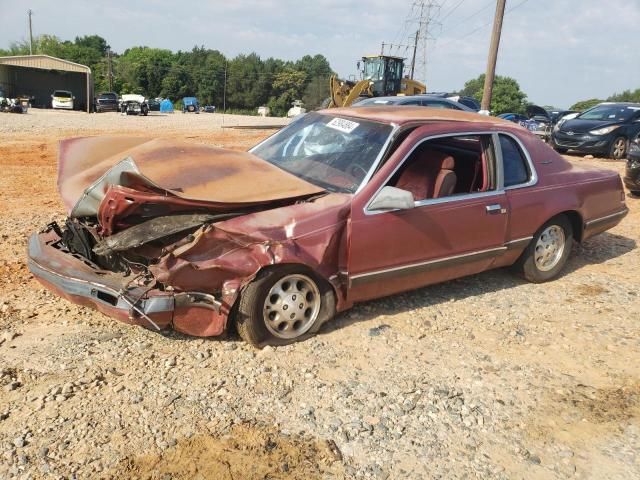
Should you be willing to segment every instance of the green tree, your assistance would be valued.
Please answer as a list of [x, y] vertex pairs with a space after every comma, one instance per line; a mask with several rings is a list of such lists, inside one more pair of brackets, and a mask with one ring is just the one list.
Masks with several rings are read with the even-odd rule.
[[274, 76], [272, 96], [269, 101], [268, 105], [274, 115], [284, 116], [292, 104], [294, 100], [302, 98], [302, 94], [305, 87], [306, 77], [306, 73], [301, 71], [295, 70], [289, 67]]
[[627, 89], [621, 93], [617, 93], [609, 97], [606, 101], [623, 102], [629, 102], [640, 103], [640, 88], [633, 91]]
[[304, 105], [307, 110], [312, 110], [320, 108], [324, 100], [330, 96], [330, 88], [329, 84], [330, 77], [317, 76], [311, 80], [306, 87], [302, 98]]
[[141, 94], [149, 98], [157, 97], [162, 92], [162, 82], [164, 78], [169, 72], [175, 59], [173, 53], [169, 50], [145, 47], [133, 47], [125, 51], [123, 55], [119, 58], [117, 74], [122, 77], [122, 86], [126, 93], [136, 93]]
[[[497, 115], [504, 113], [526, 113], [527, 97], [525, 93], [521, 91], [518, 83], [514, 78], [496, 75], [494, 81], [492, 97], [490, 108], [492, 114]], [[467, 81], [459, 94], [471, 96], [481, 102], [484, 87], [485, 75], [483, 74], [475, 79]]]
[[594, 106], [598, 104], [603, 102], [604, 100], [594, 98], [594, 99], [585, 100], [577, 102], [569, 108], [571, 109], [569, 110], [583, 111], [593, 107]]

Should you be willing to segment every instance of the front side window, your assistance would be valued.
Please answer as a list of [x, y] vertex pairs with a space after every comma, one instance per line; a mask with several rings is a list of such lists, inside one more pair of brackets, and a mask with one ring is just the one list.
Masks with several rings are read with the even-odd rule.
[[500, 144], [502, 155], [504, 175], [504, 186], [507, 187], [526, 183], [530, 180], [531, 176], [527, 162], [523, 152], [515, 140], [507, 135], [500, 134]]
[[393, 130], [389, 124], [325, 114], [309, 113], [276, 134], [263, 143], [252, 149], [251, 153], [308, 182], [334, 192], [353, 193], [357, 190], [383, 149]]
[[491, 191], [496, 189], [495, 176], [495, 164], [491, 139], [491, 135], [465, 135], [439, 138], [425, 141], [417, 146], [387, 184], [411, 192], [415, 201], [443, 198], [452, 198], [464, 195]]

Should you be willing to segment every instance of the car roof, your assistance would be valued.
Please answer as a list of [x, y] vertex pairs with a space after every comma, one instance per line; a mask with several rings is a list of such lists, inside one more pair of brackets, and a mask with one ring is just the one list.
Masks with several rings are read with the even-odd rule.
[[447, 121], [481, 123], [490, 125], [509, 126], [513, 125], [512, 122], [498, 118], [467, 111], [459, 110], [424, 107], [425, 106], [395, 106], [368, 106], [335, 108], [320, 111], [322, 113], [336, 115], [340, 115], [385, 123], [393, 123], [399, 125], [410, 123], [417, 123], [433, 121]]
[[640, 103], [632, 102], [602, 102], [594, 106], [607, 105], [614, 105], [625, 106], [640, 107]]

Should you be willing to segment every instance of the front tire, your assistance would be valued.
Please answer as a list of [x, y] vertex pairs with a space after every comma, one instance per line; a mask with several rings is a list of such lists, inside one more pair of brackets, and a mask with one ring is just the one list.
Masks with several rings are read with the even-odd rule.
[[609, 151], [609, 158], [616, 160], [620, 160], [626, 158], [627, 148], [627, 139], [621, 136], [615, 138], [611, 144]]
[[247, 285], [241, 294], [236, 315], [237, 331], [245, 341], [259, 348], [269, 345], [277, 346], [290, 344], [307, 338], [318, 331], [321, 325], [335, 315], [335, 297], [331, 286], [308, 269], [297, 265], [288, 265], [262, 270], [251, 283]]
[[558, 215], [547, 222], [537, 231], [529, 245], [515, 265], [525, 279], [534, 283], [543, 283], [556, 277], [563, 268], [567, 261], [571, 251], [573, 240], [573, 230], [570, 220], [564, 215]]
[[553, 147], [555, 151], [561, 154], [566, 154], [568, 150], [567, 148], [557, 147], [555, 146]]

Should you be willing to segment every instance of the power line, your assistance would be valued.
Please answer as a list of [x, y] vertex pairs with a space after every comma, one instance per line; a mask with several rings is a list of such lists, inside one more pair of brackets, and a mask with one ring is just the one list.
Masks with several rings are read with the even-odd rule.
[[[485, 23], [465, 34], [460, 37], [453, 39], [440, 45], [440, 47], [443, 47], [459, 41], [472, 35], [484, 28], [492, 24], [494, 19], [492, 19]], [[529, 0], [522, 0], [520, 3], [510, 8], [505, 11], [505, 15], [515, 10], [527, 2]]]
[[448, 29], [446, 29], [440, 34], [448, 32], [457, 28], [462, 24], [476, 17], [477, 15], [491, 6], [495, 4], [494, 0], [491, 0], [491, 1], [472, 14], [459, 21], [457, 21], [455, 25]]
[[463, 3], [464, 3], [465, 0], [460, 0], [444, 17], [439, 21], [443, 22], [447, 18]]

